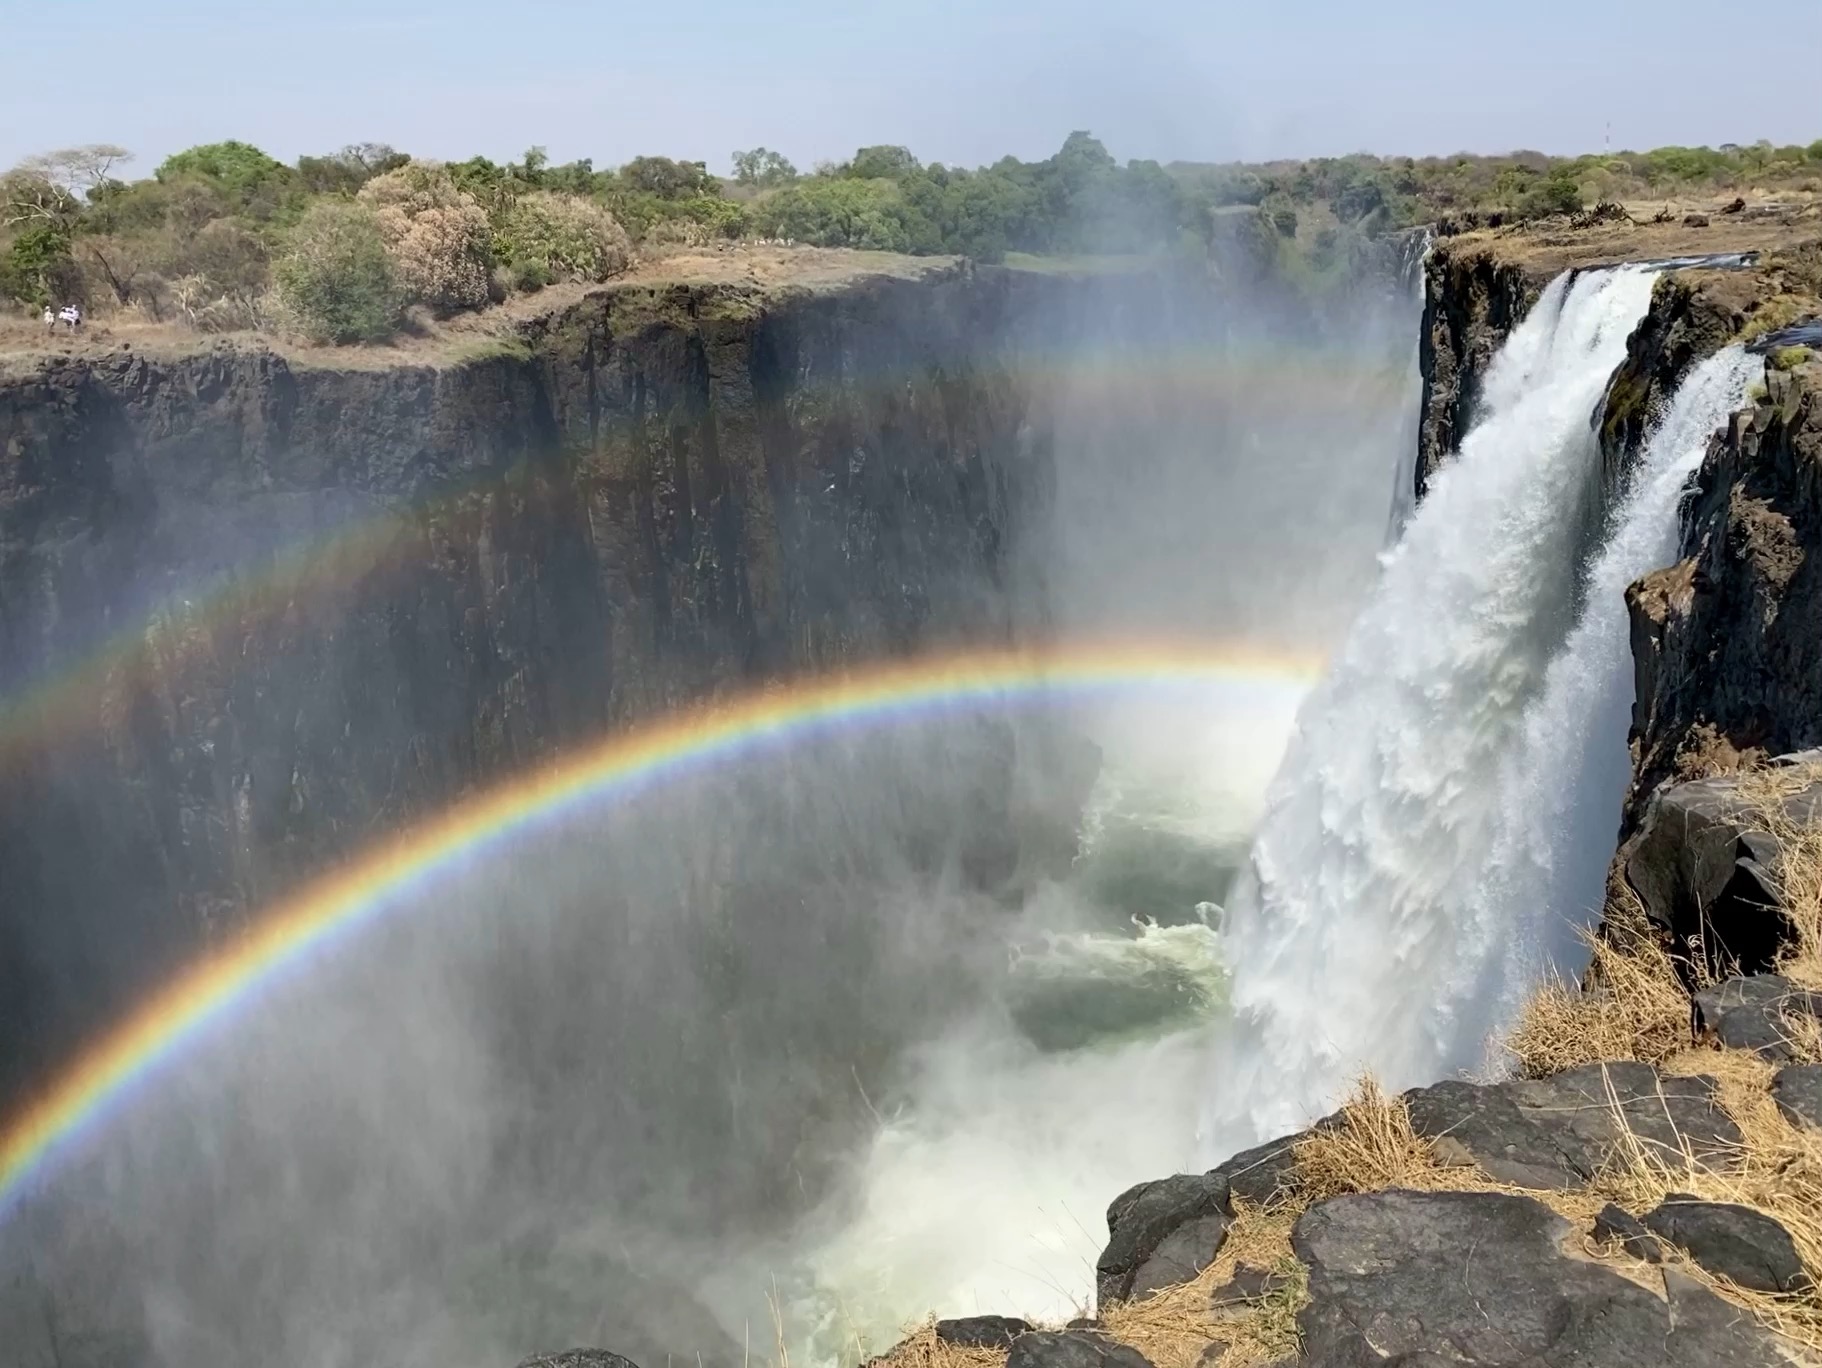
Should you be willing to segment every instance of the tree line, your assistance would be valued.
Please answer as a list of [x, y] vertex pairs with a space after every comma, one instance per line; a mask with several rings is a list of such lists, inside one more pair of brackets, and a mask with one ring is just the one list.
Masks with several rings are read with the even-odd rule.
[[1564, 159], [1524, 151], [1500, 157], [1382, 158], [1364, 155], [1251, 165], [1118, 161], [1089, 132], [1072, 132], [1053, 156], [1029, 163], [1010, 156], [978, 169], [922, 162], [905, 146], [876, 145], [803, 174], [783, 155], [762, 147], [733, 153], [730, 177], [713, 175], [703, 162], [648, 155], [602, 170], [586, 159], [554, 164], [540, 147], [502, 164], [481, 156], [450, 164], [417, 159], [384, 144], [362, 143], [287, 165], [243, 141], [215, 142], [170, 155], [141, 180], [124, 176], [132, 154], [113, 144], [68, 148], [29, 158], [0, 177], [0, 299], [33, 309], [55, 300], [121, 310], [208, 330], [270, 328], [334, 343], [384, 339], [421, 311], [442, 316], [564, 281], [603, 281], [627, 269], [635, 254], [749, 238], [919, 254], [958, 253], [991, 263], [1014, 253], [1090, 255], [1201, 252], [1236, 213], [1309, 279], [1346, 258], [1351, 245], [1414, 224], [1476, 211], [1518, 218], [1575, 211], [1591, 200], [1756, 184], [1822, 189], [1822, 145], [1671, 148]]

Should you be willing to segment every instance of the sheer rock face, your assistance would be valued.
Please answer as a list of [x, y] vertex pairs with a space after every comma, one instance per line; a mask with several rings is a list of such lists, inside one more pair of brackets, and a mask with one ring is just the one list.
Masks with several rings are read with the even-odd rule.
[[1811, 364], [1793, 372], [1769, 371], [1763, 398], [1737, 416], [1711, 448], [1698, 473], [1677, 563], [1642, 578], [1628, 591], [1635, 664], [1635, 778], [1628, 817], [1641, 816], [1645, 798], [1663, 783], [1733, 768], [1743, 759], [1793, 752], [1822, 744], [1822, 637], [1812, 629], [1822, 605], [1822, 493], [1822, 365]]
[[1495, 353], [1537, 298], [1544, 283], [1515, 262], [1502, 259], [1488, 249], [1458, 250], [1445, 244], [1435, 249], [1426, 267], [1425, 300], [1419, 341], [1422, 382], [1421, 420], [1415, 478], [1415, 495], [1421, 499], [1435, 473], [1456, 453], [1472, 421], [1482, 379]]
[[[0, 758], [0, 1034], [17, 1043], [0, 1066], [0, 1095], [19, 1086], [132, 997], [297, 882], [476, 788], [659, 710], [761, 681], [955, 644], [1009, 639], [1008, 546], [1048, 488], [1048, 437], [1014, 356], [1079, 282], [943, 266], [914, 279], [868, 278], [834, 289], [761, 292], [728, 286], [612, 288], [523, 327], [516, 342], [444, 367], [331, 368], [227, 347], [179, 358], [61, 358], [0, 379]], [[921, 841], [989, 887], [1011, 877], [1004, 745]]]

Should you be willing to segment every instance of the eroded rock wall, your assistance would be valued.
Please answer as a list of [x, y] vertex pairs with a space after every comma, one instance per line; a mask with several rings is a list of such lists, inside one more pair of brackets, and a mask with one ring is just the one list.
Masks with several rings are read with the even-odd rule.
[[[222, 349], [175, 359], [64, 360], [0, 381], [0, 723], [0, 1036], [0, 1092], [17, 1085], [142, 989], [306, 876], [492, 780], [654, 711], [753, 682], [956, 642], [1000, 643], [1012, 630], [1005, 564], [1019, 509], [1042, 508], [1048, 441], [1008, 358], [1067, 282], [950, 267], [815, 292], [684, 286], [607, 289], [446, 366], [311, 367], [268, 352]], [[1004, 777], [980, 783], [991, 810], [933, 813], [927, 847], [956, 847], [984, 885], [1007, 876]]]

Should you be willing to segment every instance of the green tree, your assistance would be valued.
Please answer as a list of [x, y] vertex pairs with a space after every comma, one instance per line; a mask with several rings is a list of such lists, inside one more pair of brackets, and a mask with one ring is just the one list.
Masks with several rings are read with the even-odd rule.
[[719, 193], [719, 185], [702, 162], [678, 161], [663, 156], [640, 156], [620, 168], [620, 179], [629, 189], [654, 194], [662, 198], [677, 198], [699, 195], [714, 195]]
[[326, 199], [311, 206], [288, 236], [285, 252], [273, 270], [280, 295], [300, 331], [312, 340], [334, 343], [372, 342], [384, 339], [397, 330], [405, 299], [375, 212], [361, 204]]
[[746, 151], [736, 151], [731, 155], [736, 184], [758, 188], [771, 188], [791, 182], [797, 178], [798, 172], [791, 162], [780, 154], [763, 147], [759, 147]]
[[43, 306], [56, 300], [73, 297], [79, 277], [72, 255], [70, 234], [62, 226], [47, 222], [34, 222], [26, 225], [13, 239], [4, 258], [0, 258], [0, 294], [33, 306]]
[[153, 173], [159, 181], [170, 182], [186, 178], [200, 179], [219, 191], [235, 211], [260, 220], [269, 220], [299, 206], [306, 187], [297, 173], [251, 144], [232, 140], [189, 148], [166, 159]]

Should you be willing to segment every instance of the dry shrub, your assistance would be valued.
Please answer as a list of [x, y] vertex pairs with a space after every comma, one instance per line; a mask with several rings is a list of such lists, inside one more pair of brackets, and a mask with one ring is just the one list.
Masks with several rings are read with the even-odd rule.
[[402, 285], [411, 300], [426, 304], [441, 314], [488, 304], [494, 259], [487, 215], [471, 195], [459, 189], [441, 163], [414, 161], [367, 182], [358, 193], [357, 200], [372, 209]]
[[1294, 1144], [1293, 1153], [1303, 1189], [1310, 1202], [1348, 1193], [1375, 1191], [1390, 1187], [1428, 1187], [1439, 1169], [1428, 1143], [1414, 1133], [1404, 1098], [1386, 1094], [1375, 1079], [1363, 1078], [1333, 1123], [1310, 1132]]
[[1533, 992], [1505, 1043], [1521, 1076], [1540, 1078], [1589, 1063], [1624, 1059], [1657, 1063], [1686, 1048], [1690, 1041], [1690, 1000], [1664, 947], [1649, 935], [1625, 935], [1620, 942], [1586, 931], [1591, 958], [1585, 987], [1556, 976]]

